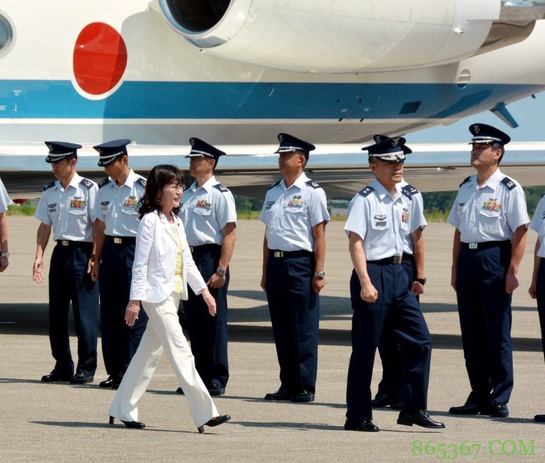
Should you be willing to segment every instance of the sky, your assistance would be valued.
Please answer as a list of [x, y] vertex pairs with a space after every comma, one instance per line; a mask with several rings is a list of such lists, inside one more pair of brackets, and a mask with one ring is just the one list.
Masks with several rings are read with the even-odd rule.
[[474, 123], [483, 123], [491, 125], [507, 133], [515, 141], [545, 141], [545, 93], [535, 94], [535, 98], [529, 97], [507, 105], [507, 108], [520, 127], [513, 129], [496, 116], [490, 112], [481, 113], [477, 115], [464, 118], [455, 123], [448, 126], [439, 126], [412, 133], [406, 136], [408, 143], [421, 143], [460, 142], [469, 141], [471, 137], [468, 127]]

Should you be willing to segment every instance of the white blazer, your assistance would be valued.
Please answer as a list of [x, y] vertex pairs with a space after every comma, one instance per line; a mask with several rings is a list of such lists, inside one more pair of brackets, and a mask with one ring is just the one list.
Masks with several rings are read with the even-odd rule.
[[181, 297], [184, 301], [188, 299], [187, 283], [196, 294], [200, 294], [206, 285], [192, 258], [181, 219], [173, 214], [175, 224], [169, 224], [164, 214], [153, 211], [143, 216], [137, 230], [135, 256], [132, 269], [132, 277], [130, 295], [129, 299], [153, 303], [165, 301], [175, 289], [176, 283], [175, 277], [177, 254], [177, 243], [171, 227], [175, 227], [183, 248], [183, 279], [184, 285]]

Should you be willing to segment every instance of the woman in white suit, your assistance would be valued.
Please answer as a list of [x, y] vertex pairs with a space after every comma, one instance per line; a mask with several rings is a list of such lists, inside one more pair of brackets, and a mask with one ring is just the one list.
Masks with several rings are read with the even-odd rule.
[[165, 350], [188, 401], [193, 419], [200, 433], [204, 431], [204, 425], [215, 426], [222, 424], [231, 418], [227, 415], [219, 415], [207, 389], [196, 370], [193, 355], [180, 325], [177, 312], [180, 298], [186, 300], [188, 296], [187, 283], [196, 294], [202, 295], [212, 316], [216, 314], [216, 304], [194, 262], [185, 235], [183, 223], [177, 215], [183, 190], [183, 176], [176, 167], [168, 165], [157, 165], [150, 173], [140, 211], [140, 222], [137, 234], [129, 303], [126, 310], [126, 323], [131, 327], [138, 317], [141, 303], [149, 318], [148, 324], [139, 346], [123, 378], [110, 409], [110, 425], [117, 418], [130, 428], [144, 428], [144, 423], [138, 421], [138, 404], [147, 388], [159, 361], [161, 354]]

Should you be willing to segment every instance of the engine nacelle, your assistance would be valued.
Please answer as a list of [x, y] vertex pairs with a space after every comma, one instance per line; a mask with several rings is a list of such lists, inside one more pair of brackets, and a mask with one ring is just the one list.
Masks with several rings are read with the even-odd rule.
[[536, 19], [543, 18], [545, 1], [503, 0], [158, 0], [163, 13], [173, 28], [200, 49], [225, 58], [261, 66], [289, 71], [335, 73], [408, 69], [453, 62], [521, 40], [530, 34]]

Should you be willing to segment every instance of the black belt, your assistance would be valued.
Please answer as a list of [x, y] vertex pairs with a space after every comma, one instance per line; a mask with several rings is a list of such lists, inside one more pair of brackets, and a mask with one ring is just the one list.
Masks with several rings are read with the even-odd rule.
[[304, 250], [294, 251], [289, 251], [273, 250], [269, 249], [269, 256], [276, 258], [285, 258], [290, 257], [294, 258], [301, 257], [308, 257], [312, 256], [313, 253]]
[[84, 245], [88, 246], [92, 246], [92, 242], [75, 241], [69, 240], [56, 240], [57, 245], [65, 247], [72, 246], [70, 247], [80, 246], [84, 246]]
[[190, 252], [193, 253], [201, 253], [211, 251], [221, 247], [222, 246], [217, 244], [211, 243], [213, 244], [208, 244], [196, 246], [190, 246]]
[[135, 244], [137, 238], [133, 237], [126, 237], [114, 236], [106, 235], [107, 240], [112, 242], [115, 244]]
[[500, 246], [510, 245], [512, 241], [506, 240], [502, 241], [494, 241], [482, 242], [462, 243], [462, 247], [466, 249], [473, 250], [483, 250], [492, 248]]
[[404, 252], [402, 256], [402, 260], [414, 261], [414, 256], [415, 255]]
[[380, 265], [390, 265], [392, 264], [397, 265], [401, 264], [402, 260], [402, 256], [394, 256], [382, 259], [373, 261], [369, 261], [368, 263]]

